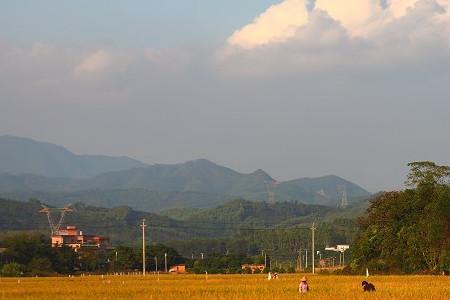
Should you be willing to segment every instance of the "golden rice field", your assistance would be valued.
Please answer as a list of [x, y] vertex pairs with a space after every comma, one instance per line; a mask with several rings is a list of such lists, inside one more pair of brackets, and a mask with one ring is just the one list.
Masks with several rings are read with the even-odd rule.
[[131, 276], [97, 276], [66, 278], [0, 278], [0, 299], [68, 299], [185, 299], [319, 299], [339, 300], [344, 299], [403, 299], [407, 300], [420, 299], [450, 299], [450, 278], [441, 276], [372, 276], [369, 281], [375, 284], [378, 291], [372, 294], [362, 293], [360, 282], [366, 278], [359, 276], [307, 276], [311, 289], [308, 294], [300, 295], [296, 289], [301, 275], [297, 274], [281, 274], [279, 279], [268, 281], [264, 275], [209, 275], [207, 279], [204, 275], [150, 275], [145, 277]]

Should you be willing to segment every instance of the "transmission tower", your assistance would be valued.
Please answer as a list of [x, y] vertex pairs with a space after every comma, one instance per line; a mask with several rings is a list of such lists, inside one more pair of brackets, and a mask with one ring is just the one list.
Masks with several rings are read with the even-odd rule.
[[[42, 206], [42, 209], [38, 212], [43, 213], [45, 213], [47, 216], [51, 232], [52, 235], [56, 233], [60, 228], [65, 217], [66, 213], [72, 212], [73, 210], [74, 209], [70, 208], [71, 203], [62, 208], [50, 208], [44, 205], [40, 205]], [[54, 214], [58, 214], [59, 212], [59, 218], [57, 222], [54, 221], [52, 215]]]
[[339, 192], [340, 190], [341, 195], [341, 199], [339, 207], [342, 208], [347, 208], [349, 204], [348, 201], [348, 199], [346, 185], [341, 185], [343, 186], [338, 187]]
[[266, 186], [267, 192], [267, 199], [268, 203], [273, 204], [275, 203], [275, 194], [274, 190], [278, 182], [275, 181], [269, 182], [265, 180], [264, 181]]

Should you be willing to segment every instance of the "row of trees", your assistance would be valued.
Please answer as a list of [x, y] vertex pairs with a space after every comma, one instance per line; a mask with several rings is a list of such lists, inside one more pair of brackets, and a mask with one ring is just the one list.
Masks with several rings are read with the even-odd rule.
[[360, 220], [361, 229], [359, 237], [355, 244], [353, 255], [352, 266], [353, 270], [361, 270], [367, 267], [375, 271], [388, 272], [416, 273], [421, 272], [434, 273], [450, 269], [450, 168], [446, 166], [439, 166], [431, 161], [409, 163], [410, 170], [406, 183], [409, 188], [403, 191], [385, 193], [381, 195], [372, 202], [365, 217]]
[[[65, 275], [80, 273], [99, 273], [132, 272], [142, 270], [142, 249], [138, 247], [132, 247], [120, 246], [113, 249], [80, 249], [76, 252], [71, 248], [67, 247], [55, 248], [51, 247], [49, 238], [39, 233], [20, 233], [3, 236], [0, 240], [0, 276], [47, 276], [60, 274]], [[186, 264], [190, 272], [197, 273], [238, 273], [244, 273], [249, 271], [242, 270], [241, 265], [249, 263], [264, 263], [264, 258], [260, 256], [250, 257], [243, 255], [231, 255], [209, 253], [201, 256], [197, 255], [188, 259], [181, 256], [173, 249], [161, 244], [146, 246], [146, 272], [152, 272], [157, 270], [164, 271], [166, 264], [165, 258], [167, 258], [167, 267], [179, 264]], [[265, 261], [270, 263], [270, 257]]]
[[0, 247], [2, 251], [0, 255], [0, 274], [4, 276], [37, 275], [49, 275], [57, 273], [62, 274], [72, 274], [78, 264], [78, 258], [75, 252], [69, 248], [51, 248], [49, 239], [43, 235], [32, 233], [30, 234], [24, 233], [14, 234], [3, 237], [0, 242]]
[[[0, 276], [34, 276], [67, 275], [81, 273], [109, 273], [142, 271], [142, 249], [122, 246], [112, 249], [80, 249], [76, 252], [69, 247], [51, 248], [49, 238], [39, 233], [20, 233], [3, 236], [0, 240], [0, 246], [2, 250], [0, 256]], [[210, 253], [187, 258], [182, 257], [173, 249], [160, 244], [146, 246], [146, 272], [165, 271], [166, 259], [168, 267], [178, 264], [186, 264], [189, 271], [195, 273], [247, 273], [251, 271], [242, 269], [242, 264], [265, 264], [270, 265], [270, 257], [265, 258], [260, 255], [253, 256]], [[273, 270], [279, 272], [290, 271], [275, 265]]]

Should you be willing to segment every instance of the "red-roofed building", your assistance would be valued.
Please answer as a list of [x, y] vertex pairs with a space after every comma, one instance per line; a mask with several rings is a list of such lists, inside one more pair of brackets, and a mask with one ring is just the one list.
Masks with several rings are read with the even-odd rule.
[[103, 248], [109, 245], [109, 239], [104, 237], [93, 235], [84, 235], [82, 231], [78, 230], [76, 226], [67, 226], [67, 228], [56, 231], [52, 236], [52, 247], [57, 247], [68, 246], [76, 250], [82, 247], [99, 248]]

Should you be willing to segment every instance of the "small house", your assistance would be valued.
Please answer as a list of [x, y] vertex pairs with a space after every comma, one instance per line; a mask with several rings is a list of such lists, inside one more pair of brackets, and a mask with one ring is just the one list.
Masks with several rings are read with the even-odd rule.
[[180, 265], [175, 265], [170, 267], [169, 272], [170, 273], [175, 273], [179, 274], [182, 273], [186, 273], [186, 266], [183, 264], [178, 264]]

